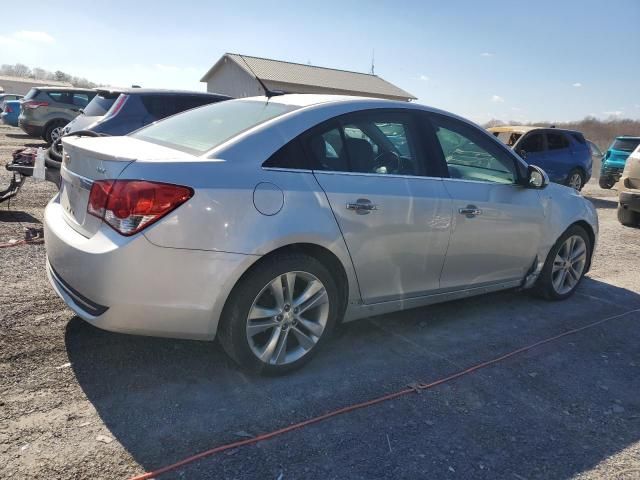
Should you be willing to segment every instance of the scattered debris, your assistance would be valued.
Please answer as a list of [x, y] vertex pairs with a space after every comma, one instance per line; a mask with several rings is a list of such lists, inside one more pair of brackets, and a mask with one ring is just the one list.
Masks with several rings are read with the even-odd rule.
[[243, 430], [242, 430], [234, 433], [235, 436], [247, 438], [252, 438], [255, 436]]
[[54, 367], [58, 370], [70, 367], [71, 365], [71, 363], [66, 363], [57, 367]]
[[389, 436], [387, 433], [386, 435], [389, 451], [389, 453], [392, 453], [392, 450], [390, 442]]
[[112, 442], [113, 440], [114, 439], [110, 437], [105, 435], [98, 435], [96, 438], [97, 441], [103, 443], [108, 444]]

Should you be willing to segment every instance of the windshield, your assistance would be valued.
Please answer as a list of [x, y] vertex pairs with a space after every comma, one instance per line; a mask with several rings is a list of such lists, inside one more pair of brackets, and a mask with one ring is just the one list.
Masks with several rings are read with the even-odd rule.
[[640, 139], [632, 138], [627, 139], [616, 139], [611, 147], [612, 149], [624, 151], [631, 152], [640, 144]]
[[119, 94], [101, 94], [96, 95], [84, 109], [84, 114], [88, 116], [103, 116], [111, 107], [117, 98]]
[[135, 132], [131, 136], [147, 141], [190, 153], [200, 155], [223, 143], [227, 140], [249, 129], [266, 121], [294, 110], [299, 107], [276, 103], [260, 101], [237, 100], [217, 103], [194, 109], [165, 119]]

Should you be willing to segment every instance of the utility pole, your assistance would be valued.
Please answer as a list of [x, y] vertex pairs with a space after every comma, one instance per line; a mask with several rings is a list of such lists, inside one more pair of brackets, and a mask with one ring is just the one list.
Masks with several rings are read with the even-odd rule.
[[375, 64], [374, 66], [375, 60], [375, 49], [372, 50], [371, 66], [370, 73], [371, 75], [375, 75]]

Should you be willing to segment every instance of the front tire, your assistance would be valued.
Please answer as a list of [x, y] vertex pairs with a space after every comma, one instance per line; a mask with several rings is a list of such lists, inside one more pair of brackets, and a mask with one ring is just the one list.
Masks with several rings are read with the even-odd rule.
[[241, 279], [230, 295], [222, 315], [218, 338], [224, 350], [238, 364], [249, 371], [270, 375], [283, 374], [301, 367], [313, 357], [332, 332], [340, 309], [337, 283], [327, 268], [315, 258], [299, 253], [278, 254], [260, 263]]
[[614, 182], [613, 178], [612, 178], [608, 176], [600, 176], [599, 180], [599, 184], [600, 188], [606, 189], [610, 189], [614, 186], [615, 182]]
[[585, 229], [578, 225], [573, 225], [563, 233], [551, 249], [536, 284], [534, 292], [549, 300], [564, 300], [572, 295], [580, 283], [588, 267], [591, 258], [592, 248], [591, 241]]

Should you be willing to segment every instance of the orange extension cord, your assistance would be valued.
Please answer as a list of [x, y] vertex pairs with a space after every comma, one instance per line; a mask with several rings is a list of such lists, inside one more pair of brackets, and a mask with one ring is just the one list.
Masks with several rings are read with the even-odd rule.
[[500, 362], [519, 354], [559, 339], [585, 330], [632, 313], [640, 312], [640, 308], [603, 319], [565, 332], [518, 349], [491, 360], [486, 361], [466, 369], [427, 384], [415, 384], [408, 388], [363, 402], [337, 409], [316, 417], [311, 418], [274, 431], [259, 435], [255, 437], [222, 445], [202, 452], [156, 470], [133, 477], [129, 480], [148, 480], [203, 458], [225, 451], [257, 443], [310, 425], [315, 424], [336, 416], [374, 405], [409, 394], [432, 388], [476, 371], [483, 368]]

